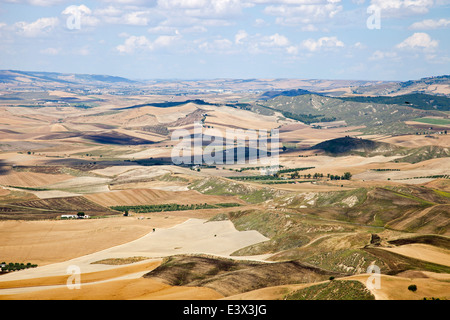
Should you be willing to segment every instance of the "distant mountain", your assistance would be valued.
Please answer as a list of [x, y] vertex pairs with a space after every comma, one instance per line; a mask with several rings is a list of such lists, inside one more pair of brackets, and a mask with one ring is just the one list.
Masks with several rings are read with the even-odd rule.
[[135, 81], [121, 77], [104, 75], [86, 74], [63, 73], [49, 72], [21, 71], [17, 70], [0, 70], [0, 83], [31, 85], [46, 85], [57, 84], [62, 85], [85, 84], [111, 84], [124, 83], [128, 84], [137, 83]]

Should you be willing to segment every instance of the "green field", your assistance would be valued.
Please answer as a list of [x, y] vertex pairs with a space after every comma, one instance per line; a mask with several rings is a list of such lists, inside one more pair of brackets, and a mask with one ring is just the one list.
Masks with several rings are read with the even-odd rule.
[[438, 125], [450, 125], [450, 119], [438, 118], [417, 118], [419, 119], [414, 119], [415, 122]]

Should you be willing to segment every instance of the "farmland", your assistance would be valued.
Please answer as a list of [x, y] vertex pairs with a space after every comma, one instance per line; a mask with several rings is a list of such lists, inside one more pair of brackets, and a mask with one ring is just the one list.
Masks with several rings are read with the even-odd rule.
[[[427, 94], [412, 95], [406, 105], [404, 96], [364, 97], [361, 92], [380, 90], [377, 86], [351, 87], [360, 81], [275, 80], [164, 82], [155, 85], [127, 82], [128, 94], [117, 94], [124, 88], [115, 81], [109, 92], [93, 91], [87, 94], [45, 84], [47, 90], [32, 92], [19, 89], [2, 93], [0, 101], [0, 254], [5, 262], [17, 264], [18, 271], [5, 271], [0, 277], [0, 300], [35, 299], [314, 299], [346, 300], [449, 298], [450, 172], [450, 136], [444, 132], [448, 124], [446, 97], [436, 99], [436, 109]], [[221, 145], [213, 155], [222, 155], [242, 149], [246, 160], [239, 163], [235, 152], [230, 162], [208, 163], [202, 156], [200, 163], [174, 163], [173, 158], [179, 141], [171, 137], [181, 131], [194, 147], [190, 159], [207, 154], [212, 142], [221, 142], [228, 129], [237, 135], [230, 146]], [[250, 161], [250, 141], [240, 146], [237, 139], [255, 131], [263, 137], [262, 130], [270, 136], [278, 130], [279, 143], [273, 149], [278, 155], [278, 165]], [[66, 269], [74, 264], [82, 268], [82, 290], [68, 290]], [[378, 290], [367, 287], [367, 268], [373, 264], [379, 267], [385, 286]], [[60, 219], [64, 215], [76, 215], [83, 212], [89, 219]], [[207, 91], [216, 86], [241, 89], [234, 91]], [[410, 284], [417, 284], [416, 294], [406, 289]], [[407, 86], [420, 86], [415, 82]]]

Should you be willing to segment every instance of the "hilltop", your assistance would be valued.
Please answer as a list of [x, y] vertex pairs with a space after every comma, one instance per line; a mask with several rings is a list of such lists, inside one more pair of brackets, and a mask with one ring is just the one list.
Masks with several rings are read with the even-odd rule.
[[365, 154], [363, 155], [381, 153], [394, 150], [399, 148], [390, 144], [371, 140], [346, 136], [347, 137], [338, 138], [322, 142], [310, 148], [312, 150], [321, 150], [327, 153], [335, 156], [347, 154], [351, 152], [355, 152], [359, 154]]

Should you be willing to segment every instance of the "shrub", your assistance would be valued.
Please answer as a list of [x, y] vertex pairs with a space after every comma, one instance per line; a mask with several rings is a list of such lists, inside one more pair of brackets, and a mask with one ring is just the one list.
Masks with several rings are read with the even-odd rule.
[[412, 291], [413, 292], [417, 291], [417, 286], [415, 284], [411, 284], [413, 285], [408, 286], [408, 290]]

